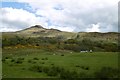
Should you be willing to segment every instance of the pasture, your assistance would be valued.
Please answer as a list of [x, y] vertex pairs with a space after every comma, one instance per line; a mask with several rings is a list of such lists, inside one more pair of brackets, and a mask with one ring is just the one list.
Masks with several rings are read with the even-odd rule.
[[[10, 49], [3, 49], [2, 58], [2, 73], [3, 71], [2, 77], [5, 78], [57, 78], [55, 77], [59, 78], [61, 76], [60, 74], [56, 75], [49, 75], [45, 73], [47, 72], [42, 71], [38, 71], [33, 67], [38, 66], [43, 68], [45, 67], [50, 68], [54, 66], [54, 67], [58, 67], [70, 72], [73, 72], [78, 74], [82, 77], [94, 77], [95, 72], [100, 71], [103, 67], [107, 67], [112, 68], [118, 70], [118, 53], [116, 52], [100, 52], [84, 53], [68, 51], [62, 50], [52, 51], [48, 51], [41, 49], [31, 48], [22, 48], [16, 49], [12, 48]], [[109, 77], [111, 77], [110, 75]], [[86, 75], [88, 76], [85, 76]]]

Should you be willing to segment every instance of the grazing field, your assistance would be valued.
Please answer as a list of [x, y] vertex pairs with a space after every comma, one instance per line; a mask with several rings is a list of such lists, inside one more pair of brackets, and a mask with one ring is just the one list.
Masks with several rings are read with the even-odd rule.
[[[5, 78], [52, 78], [58, 78], [60, 77], [65, 78], [67, 77], [63, 75], [65, 74], [60, 74], [66, 71], [67, 74], [69, 72], [72, 76], [74, 73], [74, 77], [98, 77], [98, 76], [101, 70], [101, 73], [103, 68], [103, 72], [104, 71], [111, 68], [114, 74], [109, 76], [109, 74], [104, 76], [111, 77], [119, 77], [115, 74], [119, 74], [117, 73], [118, 67], [118, 53], [116, 52], [100, 52], [84, 53], [68, 51], [61, 50], [53, 51], [48, 51], [39, 49], [31, 48], [32, 49], [26, 48], [23, 49], [21, 48], [18, 49], [3, 49], [2, 58], [3, 72], [2, 77]], [[111, 71], [110, 69], [109, 71]], [[102, 77], [104, 77], [103, 75]], [[57, 71], [54, 71], [55, 70]], [[75, 75], [76, 74], [78, 75]]]

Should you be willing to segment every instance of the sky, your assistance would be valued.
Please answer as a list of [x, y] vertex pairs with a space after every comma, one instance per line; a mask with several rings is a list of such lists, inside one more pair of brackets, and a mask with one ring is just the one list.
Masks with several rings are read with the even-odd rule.
[[45, 28], [49, 29], [51, 28], [58, 29], [62, 31], [75, 32], [118, 32], [118, 4], [119, 0], [1, 0], [2, 6], [0, 6], [0, 32], [6, 32], [10, 31], [12, 32], [24, 29], [30, 27], [30, 26], [39, 25], [43, 26]]

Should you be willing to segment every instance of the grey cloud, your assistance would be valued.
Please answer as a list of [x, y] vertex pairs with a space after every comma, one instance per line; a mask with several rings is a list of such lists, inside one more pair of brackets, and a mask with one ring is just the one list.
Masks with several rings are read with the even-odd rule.
[[[82, 1], [74, 0], [70, 0], [70, 3], [69, 0], [65, 0], [57, 1], [54, 0], [49, 2], [46, 0], [42, 0], [42, 1], [37, 3], [29, 2], [28, 2], [32, 9], [37, 11], [38, 12], [36, 18], [38, 18], [38, 16], [44, 16], [43, 19], [39, 20], [38, 19], [38, 23], [40, 20], [43, 24], [47, 24], [47, 26], [45, 27], [56, 26], [55, 28], [60, 28], [68, 27], [74, 30], [71, 30], [77, 32], [83, 31], [87, 31], [88, 28], [92, 28], [93, 26], [91, 25], [95, 24], [95, 25], [99, 24], [99, 28], [101, 32], [106, 32], [113, 31], [117, 32], [118, 30], [118, 19], [117, 13], [118, 15], [117, 9], [117, 5], [113, 6], [111, 1], [109, 5], [109, 0], [108, 0], [108, 4], [106, 4], [100, 0], [96, 1], [92, 0], [93, 3], [87, 1], [89, 0], [84, 0], [86, 1], [82, 3]], [[28, 21], [24, 22], [18, 20], [16, 21], [7, 21], [6, 19], [2, 22], [8, 24], [15, 27], [23, 29], [24, 28], [27, 26], [31, 25]], [[101, 4], [104, 6], [102, 7], [97, 6], [99, 5]], [[101, 2], [100, 4], [99, 3], [100, 2]], [[89, 3], [86, 3], [87, 2]], [[42, 6], [39, 6], [40, 5]]]

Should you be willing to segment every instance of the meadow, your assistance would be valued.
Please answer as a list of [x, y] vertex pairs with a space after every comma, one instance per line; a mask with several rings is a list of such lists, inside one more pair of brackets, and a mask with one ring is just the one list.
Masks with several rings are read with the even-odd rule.
[[[112, 78], [118, 78], [118, 76], [117, 76], [119, 72], [118, 69], [118, 53], [116, 52], [94, 52], [90, 53], [90, 52], [85, 53], [77, 52], [66, 50], [58, 50], [48, 51], [43, 49], [31, 48], [13, 48], [9, 49], [3, 49], [2, 52], [2, 77], [5, 78], [66, 78], [70, 77], [74, 78], [78, 77], [79, 78], [98, 78], [96, 77], [105, 78], [103, 77]], [[104, 75], [100, 74], [103, 73]], [[69, 75], [66, 75], [67, 74]]]

